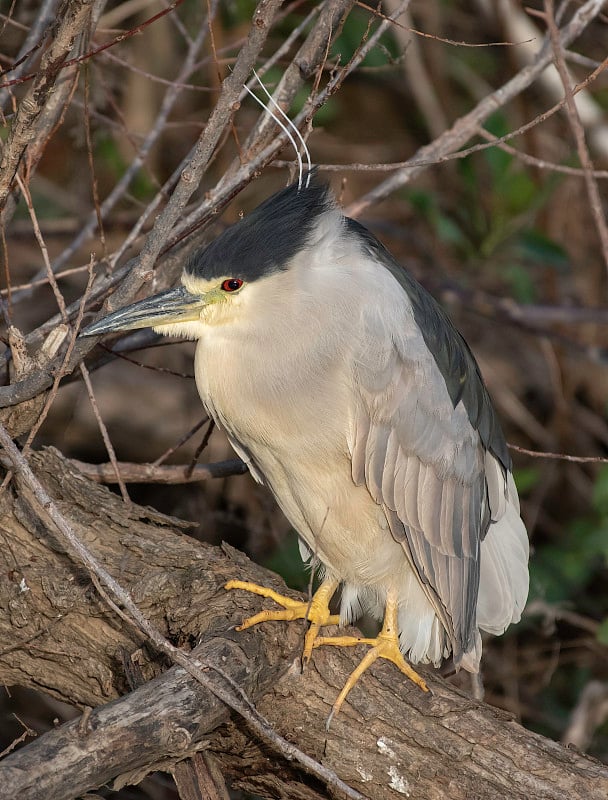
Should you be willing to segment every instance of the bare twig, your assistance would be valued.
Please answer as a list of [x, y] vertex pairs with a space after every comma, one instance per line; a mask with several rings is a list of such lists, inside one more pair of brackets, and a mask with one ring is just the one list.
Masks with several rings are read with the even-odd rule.
[[71, 52], [76, 38], [86, 30], [93, 0], [66, 0], [60, 16], [57, 28], [48, 48], [43, 57], [39, 70], [26, 98], [20, 102], [14, 123], [10, 131], [0, 162], [0, 209], [3, 209], [6, 204], [17, 169], [28, 145], [37, 119], [44, 109], [46, 100], [52, 91], [61, 69]]
[[[104, 220], [124, 195], [143, 164], [149, 153], [163, 131], [167, 120], [181, 94], [183, 82], [187, 80], [195, 66], [196, 60], [206, 38], [208, 28], [206, 21], [202, 21], [196, 38], [189, 48], [175, 81], [171, 82], [162, 102], [153, 127], [146, 136], [128, 167], [100, 206], [99, 220], [96, 213], [92, 212], [77, 236], [71, 243], [53, 262], [53, 270], [57, 271], [68, 262], [99, 226], [100, 220]], [[143, 223], [158, 205], [161, 198], [167, 193], [164, 186], [156, 197], [153, 205], [146, 214], [141, 215], [135, 235], [139, 235]], [[135, 237], [131, 235], [120, 249], [109, 259], [113, 268]]]
[[[541, 118], [537, 117], [524, 127], [515, 130], [501, 137], [496, 137], [484, 128], [478, 129], [477, 134], [488, 140], [487, 145], [478, 144], [441, 157], [433, 161], [417, 161], [409, 160], [397, 162], [368, 163], [324, 163], [317, 166], [319, 172], [343, 172], [347, 171], [362, 172], [393, 172], [405, 167], [428, 167], [465, 158], [470, 155], [497, 147], [525, 163], [540, 169], [551, 171], [561, 174], [579, 177], [584, 176], [584, 171], [579, 168], [553, 162], [531, 155], [506, 144], [506, 142], [525, 132], [524, 128], [528, 129], [537, 125], [548, 117], [544, 113]], [[603, 180], [608, 179], [608, 170], [593, 169], [593, 177]], [[272, 166], [279, 168], [287, 167], [291, 163], [279, 159], [275, 159]], [[564, 103], [559, 103], [550, 110], [553, 113], [563, 107]]]
[[166, 241], [168, 231], [172, 229], [181, 214], [186, 203], [199, 184], [205, 169], [226, 126], [229, 122], [245, 82], [266, 39], [274, 17], [281, 5], [280, 0], [260, 0], [254, 14], [247, 42], [240, 51], [232, 72], [223, 82], [220, 95], [203, 133], [189, 155], [188, 167], [182, 171], [172, 195], [162, 213], [158, 216], [142, 250], [136, 267], [132, 269], [112, 298], [107, 310], [119, 307], [134, 296], [142, 284], [152, 279], [153, 275], [151, 271], [158, 256]]
[[38, 419], [28, 435], [23, 451], [25, 456], [38, 431], [43, 423], [56, 396], [60, 382], [67, 372], [67, 366], [70, 361], [81, 325], [86, 305], [93, 280], [93, 258], [90, 259], [88, 281], [80, 300], [78, 314], [68, 344], [66, 351], [59, 368], [54, 378], [51, 388], [47, 397], [43, 408]]
[[[479, 48], [494, 47], [514, 47], [523, 42], [504, 41], [484, 42], [471, 42], [464, 40], [456, 40], [425, 32], [396, 21], [392, 21], [394, 25], [402, 28], [409, 33], [413, 34], [422, 38], [431, 40], [457, 47]], [[387, 20], [391, 18], [383, 14], [378, 8], [370, 12], [382, 20]], [[367, 11], [370, 11], [368, 5], [361, 0], [357, 0], [357, 5], [363, 8]]]
[[68, 521], [61, 513], [52, 499], [38, 480], [4, 427], [0, 423], [0, 443], [9, 459], [40, 505], [38, 512], [42, 521], [50, 519], [61, 536], [69, 551], [105, 589], [111, 597], [114, 604], [121, 607], [121, 617], [127, 617], [133, 626], [147, 637], [150, 643], [160, 652], [165, 654], [173, 663], [178, 664], [197, 680], [210, 692], [245, 719], [258, 736], [287, 758], [296, 760], [302, 767], [333, 788], [356, 800], [364, 800], [363, 796], [339, 779], [333, 770], [327, 768], [278, 735], [266, 720], [256, 712], [252, 713], [250, 705], [244, 703], [240, 697], [210, 678], [204, 663], [174, 646], [152, 625], [135, 604], [129, 594], [106, 570], [79, 539]]
[[[12, 291], [18, 292], [24, 290], [35, 288], [38, 288], [45, 285], [49, 282], [49, 278], [46, 275], [39, 279], [18, 284], [13, 287], [9, 287], [5, 289], [0, 289], [0, 296], [9, 296]], [[54, 276], [56, 280], [71, 276], [85, 272], [90, 268], [88, 264], [67, 269], [57, 273]]]
[[210, 418], [206, 415], [188, 431], [173, 445], [170, 447], [153, 462], [153, 467], [158, 467], [169, 457], [195, 434], [207, 421]]
[[[553, 162], [537, 157], [536, 157], [510, 146], [504, 142], [499, 141], [498, 138], [485, 129], [479, 129], [479, 135], [485, 138], [492, 144], [496, 144], [500, 149], [524, 163], [542, 170], [546, 170], [560, 174], [569, 175], [580, 177], [584, 175], [583, 169]], [[598, 180], [608, 179], [608, 170], [593, 169], [593, 177]]]
[[127, 462], [117, 462], [115, 467], [112, 463], [100, 464], [92, 464], [72, 459], [71, 463], [91, 480], [105, 484], [118, 482], [117, 471], [124, 483], [183, 484], [247, 473], [247, 467], [244, 462], [239, 459], [232, 459], [220, 462], [195, 465], [194, 469], [190, 470], [190, 465], [172, 465], [142, 464]]
[[[320, 171], [342, 171], [347, 170], [385, 172], [392, 172], [403, 169], [425, 168], [460, 159], [497, 147], [504, 149], [526, 162], [543, 169], [549, 169], [569, 175], [581, 176], [585, 174], [583, 169], [556, 164], [530, 156], [512, 148], [507, 148], [506, 143], [543, 123], [566, 106], [566, 100], [564, 98], [545, 111], [537, 115], [530, 121], [499, 137], [492, 134], [480, 125], [476, 130], [471, 130], [470, 135], [478, 135], [486, 139], [488, 143], [478, 143], [465, 148], [458, 149], [454, 152], [446, 152], [429, 160], [413, 158], [400, 162], [344, 164], [319, 164]], [[608, 61], [608, 56], [583, 80], [571, 88], [575, 96], [592, 83], [605, 71]], [[608, 178], [608, 170], [592, 170], [594, 178], [603, 179]], [[285, 166], [285, 162], [275, 160], [274, 166]], [[349, 213], [354, 213], [354, 204], [348, 209]]]
[[107, 451], [118, 484], [124, 501], [128, 504], [131, 502], [124, 482], [122, 478], [114, 449], [106, 427], [98, 408], [88, 370], [82, 361], [79, 366], [87, 391], [93, 412], [95, 417]]
[[514, 444], [509, 443], [509, 448], [514, 451], [519, 453], [537, 458], [567, 461], [577, 463], [608, 463], [608, 458], [597, 456], [576, 456], [563, 453], [547, 452], [531, 450]]
[[605, 267], [608, 272], [608, 229], [597, 184], [593, 174], [593, 164], [591, 160], [585, 139], [585, 134], [573, 93], [572, 85], [565, 61], [564, 54], [564, 43], [560, 36], [559, 30], [555, 21], [553, 0], [544, 0], [546, 22], [553, 50], [554, 62], [560, 77], [564, 90], [569, 123], [575, 139], [577, 151], [584, 173], [584, 177], [591, 210], [595, 225], [601, 244]]
[[[10, 69], [12, 77], [20, 77], [28, 66], [29, 62], [32, 57], [42, 45], [42, 37], [48, 32], [48, 28], [55, 15], [59, 0], [44, 0], [41, 4], [35, 20], [29, 29], [28, 33], [19, 50], [14, 63]], [[8, 89], [2, 89], [0, 92], [0, 107], [4, 107], [6, 101], [10, 94]], [[7, 70], [2, 74], [6, 74]]]
[[[534, 17], [542, 21], [546, 29], [545, 13], [541, 10], [523, 7], [517, 0], [503, 0], [492, 10], [494, 16], [498, 16], [509, 38], [525, 39], [529, 40], [513, 51], [512, 56], [522, 67], [535, 57], [536, 43], [544, 33], [534, 22]], [[590, 93], [583, 91], [577, 96], [576, 105], [580, 119], [587, 132], [590, 145], [595, 148], [602, 161], [608, 156], [608, 128], [603, 108]], [[557, 69], [551, 66], [539, 77], [538, 90], [554, 100], [560, 100], [564, 98], [563, 84]], [[568, 51], [563, 53], [567, 61], [580, 64], [588, 69], [594, 70], [598, 65], [597, 61]], [[568, 9], [568, 2], [561, 2], [556, 17], [556, 25], [561, 25]]]
[[[303, 83], [302, 71], [295, 68], [299, 64], [319, 63], [319, 70], [325, 62], [330, 41], [327, 37], [327, 24], [335, 24], [351, 0], [334, 0], [323, 11], [313, 31], [283, 75], [273, 94], [274, 101], [283, 108], [289, 108], [293, 98]], [[291, 122], [297, 128], [308, 124], [315, 114], [339, 88], [347, 77], [354, 72], [382, 35], [409, 5], [409, 0], [402, 0], [389, 19], [384, 17], [373, 33], [363, 40], [346, 65], [336, 71], [322, 91], [310, 95], [309, 102]], [[260, 152], [258, 149], [272, 131], [273, 121], [269, 115], [263, 115], [244, 146], [248, 162], [243, 183], [263, 165], [268, 164], [288, 140], [284, 132], [274, 136], [273, 141]], [[209, 193], [207, 201], [186, 217], [175, 227], [174, 242], [196, 228], [221, 206], [214, 193]], [[214, 191], [221, 196], [236, 167], [235, 163]]]
[[[101, 298], [114, 286], [122, 280], [122, 284], [112, 297], [111, 308], [118, 307], [133, 298], [143, 283], [153, 279], [152, 268], [167, 239], [168, 233], [182, 213], [185, 204], [197, 185], [204, 170], [212, 155], [225, 127], [229, 122], [242, 90], [242, 84], [249, 74], [261, 49], [280, 4], [279, 0], [261, 0], [254, 15], [253, 23], [246, 45], [241, 49], [232, 73], [224, 82], [217, 104], [200, 139], [182, 164], [177, 178], [177, 187], [165, 208], [156, 219], [154, 227], [139, 258], [130, 262], [111, 275], [100, 276], [92, 292], [92, 300]], [[41, 370], [18, 384], [0, 389], [0, 396], [7, 388], [12, 399], [7, 404], [11, 405], [24, 388], [26, 393], [33, 392], [32, 396], [44, 390], [52, 381], [52, 368], [50, 364], [48, 370]], [[70, 365], [72, 369], [94, 345], [94, 341], [79, 343]], [[42, 327], [50, 330], [57, 322], [52, 318]], [[347, 0], [333, 0], [333, 5], [347, 4]], [[73, 303], [68, 309], [68, 314], [75, 314], [76, 308]], [[36, 339], [42, 332], [42, 328], [35, 334]]]
[[208, 445], [211, 436], [215, 428], [215, 421], [210, 417], [208, 426], [203, 436], [200, 443], [196, 449], [188, 466], [186, 474], [189, 478], [192, 475], [199, 457]]
[[[393, 33], [403, 52], [407, 51], [407, 58], [404, 58], [402, 66], [404, 75], [413, 94], [416, 103], [432, 136], [439, 136], [448, 125], [448, 118], [427, 69], [419, 39], [406, 28], [413, 28], [409, 10], [405, 18], [405, 25], [393, 25]], [[397, 0], [387, 0], [384, 5], [389, 11], [394, 11]]]
[[[102, 214], [100, 204], [98, 183], [96, 174], [91, 131], [90, 102], [90, 65], [86, 63], [84, 73], [83, 125], [84, 129], [87, 158], [90, 176], [91, 191], [94, 209], [93, 212], [97, 221], [97, 225], [99, 232], [99, 239], [101, 246], [101, 257], [104, 261], [106, 257], [106, 240]], [[53, 268], [49, 264], [47, 271], [53, 272]]]
[[63, 323], [67, 324], [68, 318], [65, 301], [54, 276], [52, 270], [47, 247], [39, 226], [37, 217], [29, 189], [25, 181], [16, 173], [15, 177], [29, 212], [35, 236], [39, 246], [42, 255], [46, 273], [46, 277], [51, 287], [59, 309]]
[[[488, 117], [531, 85], [552, 60], [551, 48], [545, 42], [533, 64], [525, 67], [496, 91], [485, 97], [469, 113], [458, 119], [453, 126], [432, 142], [419, 150], [412, 162], [431, 162], [457, 150], [468, 140]], [[408, 165], [381, 183], [357, 201], [349, 206], [348, 213], [358, 217], [365, 208], [385, 198], [398, 189], [411, 181], [421, 170], [422, 166]], [[577, 38], [593, 19], [600, 14], [604, 5], [604, 0], [589, 0], [579, 7], [568, 24], [560, 30], [560, 41], [564, 48]]]
[[0, 759], [12, 752], [18, 745], [23, 743], [28, 737], [36, 737], [37, 735], [36, 731], [23, 723], [21, 719], [15, 714], [12, 715], [17, 719], [24, 729], [22, 734], [12, 741], [4, 750], [0, 752]]
[[[46, 398], [43, 406], [38, 418], [29, 433], [23, 448], [23, 455], [25, 457], [36, 435], [43, 423], [56, 396], [60, 382], [65, 373], [65, 369], [66, 365], [69, 361], [75, 345], [77, 336], [81, 325], [88, 296], [92, 283], [93, 277], [92, 266], [93, 262], [91, 258], [88, 282], [84, 292], [80, 299], [80, 304], [78, 316], [71, 334], [66, 351], [60, 366], [54, 378], [52, 386]], [[0, 487], [1, 492], [8, 486], [12, 478], [12, 473], [9, 468]], [[64, 328], [67, 334], [66, 325]]]
[[[98, 55], [108, 49], [115, 46], [123, 41], [140, 33], [144, 29], [162, 17], [170, 13], [184, 1], [182, 0], [174, 0], [169, 6], [146, 20], [139, 25], [124, 32], [113, 39], [79, 56], [66, 60], [64, 59], [57, 69], [58, 72], [62, 69], [80, 64]], [[39, 76], [39, 72], [28, 74], [20, 78], [7, 81], [0, 83], [0, 88], [4, 88], [30, 81]]]

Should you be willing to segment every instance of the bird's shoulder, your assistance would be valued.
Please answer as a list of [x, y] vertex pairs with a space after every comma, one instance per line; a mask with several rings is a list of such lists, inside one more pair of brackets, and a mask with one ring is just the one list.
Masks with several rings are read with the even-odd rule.
[[[472, 428], [477, 431], [484, 448], [492, 453], [507, 471], [511, 466], [510, 456], [499, 421], [476, 360], [466, 341], [453, 324], [444, 310], [428, 291], [400, 264], [371, 232], [357, 221], [347, 218], [346, 222], [349, 235], [356, 237], [364, 250], [381, 268], [385, 269], [395, 278], [406, 294], [412, 309], [414, 322], [422, 337], [427, 350], [442, 378], [454, 410], [461, 401]], [[395, 332], [395, 342], [399, 337], [399, 332]]]

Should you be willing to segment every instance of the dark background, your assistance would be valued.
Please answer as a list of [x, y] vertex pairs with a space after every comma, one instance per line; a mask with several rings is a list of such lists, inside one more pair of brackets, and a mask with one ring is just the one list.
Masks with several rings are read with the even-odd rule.
[[[563, 109], [544, 121], [537, 118], [559, 99], [560, 93], [542, 79], [487, 121], [486, 130], [500, 137], [536, 119], [536, 123], [508, 143], [530, 160], [496, 147], [428, 167], [408, 185], [365, 211], [362, 220], [445, 306], [475, 352], [511, 444], [536, 451], [597, 458], [597, 464], [512, 453], [524, 517], [532, 542], [530, 599], [522, 624], [484, 645], [483, 675], [487, 701], [510, 710], [527, 726], [556, 740], [564, 737], [584, 690], [594, 681], [608, 682], [608, 467], [600, 460], [608, 455], [606, 264], [583, 177], [558, 171], [551, 166], [580, 167], [569, 117]], [[388, 173], [356, 166], [404, 161], [517, 72], [525, 56], [527, 33], [513, 27], [521, 17], [544, 32], [544, 24], [517, 3], [417, 1], [400, 28], [393, 28], [316, 117], [307, 145], [345, 207], [381, 182]], [[70, 245], [94, 205], [92, 162], [99, 199], [103, 202], [128, 167], [144, 134], [154, 126], [166, 88], [180, 70], [187, 39], [202, 22], [201, 3], [186, 0], [179, 8], [87, 62], [62, 122], [49, 140], [42, 161], [28, 185], [51, 261]], [[165, 344], [108, 364], [91, 375], [96, 399], [119, 461], [155, 461], [204, 416], [191, 375], [193, 344]], [[104, 222], [105, 241], [90, 239], [71, 256], [65, 267], [84, 267], [93, 251], [99, 260], [122, 242], [145, 205], [191, 147], [210, 113], [218, 84], [249, 28], [253, 3], [221, 2], [212, 23], [215, 54], [208, 43], [142, 168]], [[277, 571], [295, 588], [307, 585], [292, 532], [269, 495], [246, 475], [199, 484], [127, 487], [133, 500], [198, 523], [194, 535], [216, 544], [225, 539]], [[26, 204], [21, 200], [3, 233], [5, 315], [26, 334], [58, 310], [48, 284], [18, 293], [44, 266]], [[34, 445], [52, 444], [68, 456], [89, 462], [106, 462], [108, 456], [83, 382], [62, 385]], [[35, 692], [5, 687], [0, 706], [0, 750], [23, 732], [22, 723], [40, 732], [71, 710]], [[608, 170], [608, 83], [602, 74], [587, 89], [592, 115], [581, 119], [590, 153], [597, 170]], [[202, 244], [289, 180], [287, 167], [267, 168], [199, 238]], [[38, 10], [35, 3], [2, 4], [0, 55], [5, 68], [13, 61]], [[235, 115], [233, 130], [215, 156], [199, 197], [220, 178], [260, 113], [249, 99]], [[606, 57], [607, 20], [599, 18], [574, 45], [578, 57], [567, 60], [573, 79], [580, 82]], [[127, 3], [108, 3], [97, 29], [97, 43], [141, 23], [163, 8], [160, 3], [144, 3], [131, 15]], [[357, 6], [349, 16], [330, 56], [348, 60], [367, 33], [371, 11]], [[314, 4], [290, 5], [264, 48], [269, 57], [304, 18]], [[174, 797], [169, 778], [156, 776], [119, 796]], [[608, 726], [603, 721], [581, 745], [602, 760], [608, 760]], [[203, 462], [232, 457], [223, 435], [215, 430], [199, 460]], [[169, 457], [169, 463], [190, 463], [205, 433], [204, 427]], [[67, 301], [80, 297], [87, 275], [82, 269], [59, 280]], [[264, 77], [269, 88], [279, 78], [288, 56]], [[4, 102], [5, 124], [10, 127], [13, 99]], [[596, 178], [604, 204], [606, 175]], [[91, 147], [87, 146], [85, 115], [89, 120]], [[14, 103], [24, 88], [13, 87]]]

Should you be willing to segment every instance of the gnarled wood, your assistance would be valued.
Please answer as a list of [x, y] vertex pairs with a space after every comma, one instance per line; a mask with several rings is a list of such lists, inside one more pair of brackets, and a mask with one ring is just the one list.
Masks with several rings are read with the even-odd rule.
[[[125, 586], [148, 617], [173, 640], [188, 647], [200, 638], [197, 650], [219, 682], [227, 675], [243, 688], [279, 733], [331, 768], [345, 781], [369, 798], [478, 798], [603, 800], [608, 794], [608, 770], [604, 765], [523, 729], [506, 714], [469, 698], [441, 680], [425, 673], [434, 694], [428, 697], [401, 678], [389, 664], [377, 664], [361, 679], [327, 734], [324, 721], [344, 679], [360, 657], [359, 652], [330, 648], [319, 649], [304, 673], [299, 666], [302, 624], [269, 623], [238, 634], [231, 626], [260, 606], [260, 599], [221, 588], [234, 575], [282, 589], [278, 579], [233, 550], [204, 546], [173, 530], [170, 519], [146, 509], [125, 506], [119, 498], [77, 473], [55, 450], [32, 454], [32, 467], [83, 540], [104, 566]], [[326, 796], [325, 789], [250, 737], [245, 725], [180, 667], [166, 670], [142, 645], [141, 637], [100, 601], [87, 574], [68, 559], [55, 536], [38, 521], [27, 487], [18, 485], [0, 497], [0, 529], [5, 543], [0, 553], [0, 681], [35, 687], [75, 704], [99, 707], [81, 718], [43, 736], [0, 762], [0, 784], [10, 797], [68, 800], [113, 779], [116, 785], [138, 780], [153, 768], [166, 769], [201, 748], [211, 749], [232, 783], [264, 796], [312, 799]], [[130, 692], [123, 655], [133, 653], [147, 682]]]

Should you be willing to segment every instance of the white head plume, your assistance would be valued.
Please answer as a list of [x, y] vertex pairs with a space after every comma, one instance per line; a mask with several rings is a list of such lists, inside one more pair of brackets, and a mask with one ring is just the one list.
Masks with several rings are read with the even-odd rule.
[[[246, 85], [244, 87], [249, 94], [253, 97], [260, 106], [262, 106], [287, 136], [295, 151], [298, 163], [298, 189], [302, 189], [304, 168], [302, 155], [300, 151], [300, 145], [304, 154], [307, 164], [307, 170], [306, 189], [309, 185], [312, 166], [310, 152], [306, 143], [298, 128], [294, 125], [292, 121], [275, 100], [270, 93], [255, 70], [252, 71], [259, 85], [267, 96], [269, 103], [268, 105], [262, 100]], [[278, 113], [275, 113], [270, 106], [274, 107]], [[286, 124], [281, 120], [285, 120]]]

